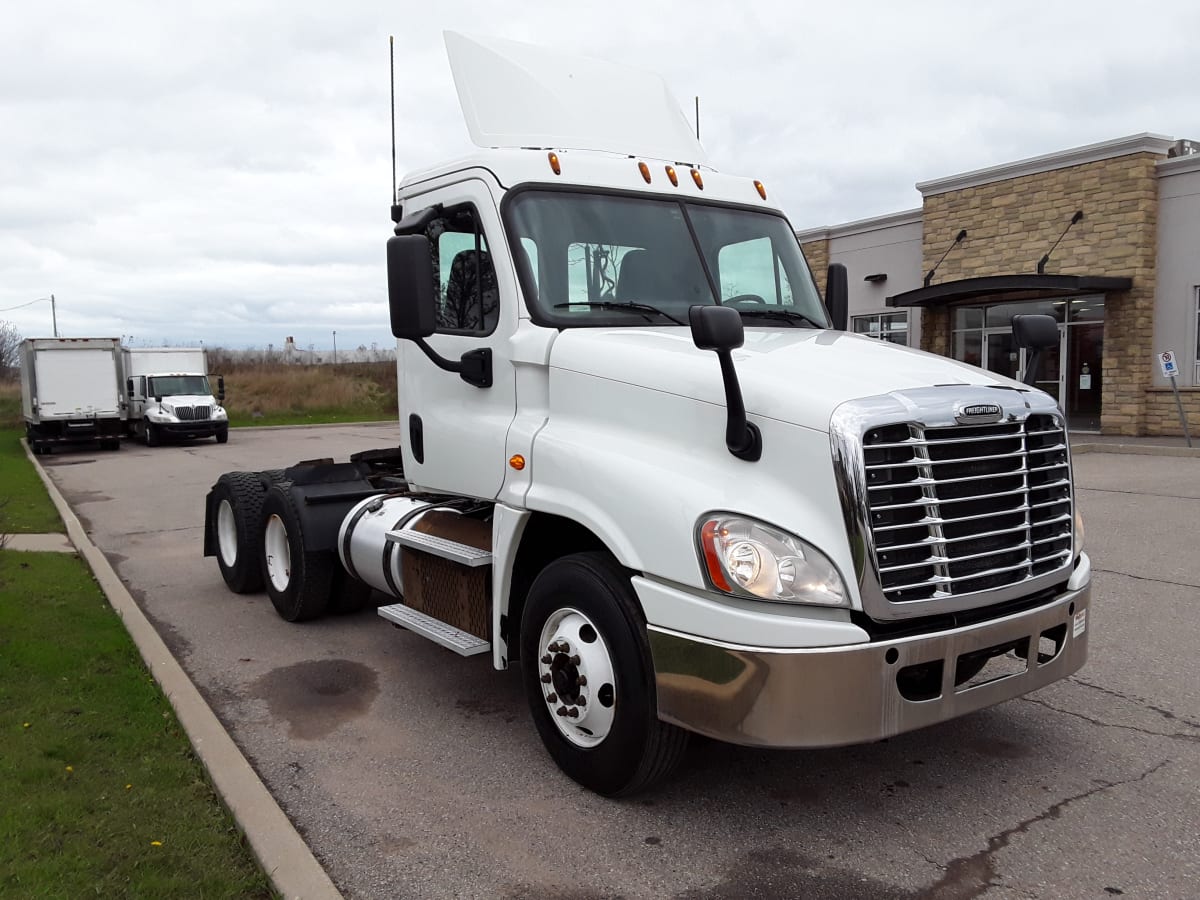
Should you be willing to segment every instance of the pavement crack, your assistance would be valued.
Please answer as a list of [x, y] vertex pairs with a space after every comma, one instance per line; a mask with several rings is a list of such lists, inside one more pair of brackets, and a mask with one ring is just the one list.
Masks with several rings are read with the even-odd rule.
[[1071, 676], [1066, 680], [1079, 685], [1113, 697], [1121, 699], [1155, 713], [1168, 720], [1180, 722], [1192, 728], [1200, 729], [1200, 722], [1178, 714], [1149, 702], [1144, 698], [1124, 693], [1086, 680], [1075, 676]]
[[1093, 567], [1093, 572], [1108, 574], [1114, 574], [1133, 579], [1167, 585], [1197, 589], [1200, 590], [1200, 584], [1195, 584], [1187, 582], [1179, 582], [1139, 575], [1121, 571], [1104, 569]]
[[1144, 491], [1100, 488], [1090, 487], [1077, 487], [1077, 492], [1084, 491], [1125, 494], [1130, 495], [1160, 497], [1176, 500], [1200, 500], [1200, 497], [1192, 497], [1183, 495]]
[[1077, 712], [1056, 706], [1044, 700], [1026, 696], [1019, 700], [1041, 706], [1057, 713], [1075, 717], [1096, 726], [1136, 732], [1148, 736], [1161, 737], [1193, 743], [1200, 743], [1200, 734], [1190, 734], [1182, 732], [1164, 732], [1118, 723], [1108, 722]]
[[1140, 774], [1128, 779], [1117, 781], [1094, 779], [1094, 787], [1058, 801], [1043, 811], [1020, 822], [1016, 825], [989, 837], [985, 848], [970, 856], [953, 859], [944, 866], [944, 876], [919, 895], [926, 900], [972, 900], [981, 896], [992, 887], [1001, 886], [995, 867], [994, 856], [1010, 844], [1014, 837], [1025, 834], [1034, 826], [1045, 821], [1060, 818], [1070, 806], [1100, 793], [1143, 781], [1167, 765], [1171, 760], [1163, 760]]

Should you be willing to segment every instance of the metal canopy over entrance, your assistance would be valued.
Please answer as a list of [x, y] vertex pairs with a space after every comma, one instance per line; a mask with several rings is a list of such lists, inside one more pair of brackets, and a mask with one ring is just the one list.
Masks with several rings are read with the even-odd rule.
[[1077, 295], [1128, 291], [1132, 286], [1132, 279], [1127, 277], [1072, 275], [1015, 274], [960, 279], [919, 288], [888, 297], [885, 303], [890, 307], [936, 307], [969, 300], [994, 302], [1028, 300]]

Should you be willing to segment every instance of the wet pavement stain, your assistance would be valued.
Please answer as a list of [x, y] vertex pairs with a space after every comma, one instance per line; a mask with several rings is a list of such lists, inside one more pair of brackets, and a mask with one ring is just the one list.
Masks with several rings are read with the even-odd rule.
[[784, 848], [752, 851], [734, 862], [721, 882], [708, 888], [688, 890], [676, 895], [677, 900], [729, 900], [745, 898], [767, 898], [817, 900], [913, 900], [920, 895], [916, 892], [878, 880], [854, 871], [829, 866]]
[[250, 695], [265, 700], [272, 716], [289, 724], [289, 737], [308, 740], [324, 737], [343, 724], [366, 713], [379, 692], [377, 673], [368, 666], [345, 659], [307, 661], [275, 669], [256, 680], [251, 686]]

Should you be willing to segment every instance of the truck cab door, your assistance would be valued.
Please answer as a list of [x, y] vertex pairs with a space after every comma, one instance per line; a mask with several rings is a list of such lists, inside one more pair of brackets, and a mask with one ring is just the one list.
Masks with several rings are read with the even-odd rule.
[[441, 213], [425, 227], [433, 256], [437, 298], [437, 330], [426, 342], [441, 356], [456, 360], [469, 351], [490, 349], [493, 381], [489, 387], [475, 387], [453, 373], [440, 370], [413, 341], [401, 341], [398, 348], [399, 409], [405, 472], [409, 483], [424, 489], [490, 499], [498, 495], [506, 473], [505, 439], [515, 414], [515, 386], [509, 341], [519, 322], [517, 283], [491, 189], [482, 179], [471, 179], [405, 199], [406, 211], [438, 206]]

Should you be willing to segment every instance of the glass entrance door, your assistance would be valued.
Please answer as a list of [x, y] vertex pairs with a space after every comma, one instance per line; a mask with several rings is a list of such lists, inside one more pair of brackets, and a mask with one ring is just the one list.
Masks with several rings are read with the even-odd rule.
[[1069, 427], [1073, 430], [1100, 431], [1101, 410], [1103, 323], [1085, 323], [1081, 322], [1067, 327], [1067, 348], [1068, 372], [1066, 380], [1066, 407]]
[[[1018, 380], [1022, 377], [1031, 354], [1016, 346], [1010, 330], [990, 330], [984, 332], [984, 366], [991, 371]], [[1063, 405], [1062, 388], [1062, 326], [1060, 326], [1060, 340], [1059, 345], [1043, 350], [1041, 354], [1038, 377], [1033, 385], [1056, 399], [1061, 409]]]

